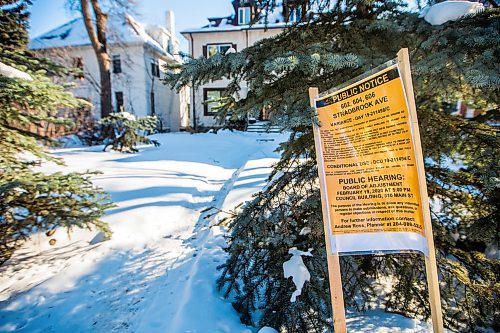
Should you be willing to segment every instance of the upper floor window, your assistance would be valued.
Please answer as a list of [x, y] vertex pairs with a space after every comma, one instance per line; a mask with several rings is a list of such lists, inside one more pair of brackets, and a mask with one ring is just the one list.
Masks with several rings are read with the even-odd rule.
[[172, 38], [169, 38], [168, 42], [167, 43], [167, 52], [171, 54], [174, 54], [174, 47]]
[[294, 23], [300, 22], [301, 18], [301, 8], [294, 8], [290, 11], [289, 22], [296, 22]]
[[151, 74], [156, 77], [160, 77], [160, 68], [158, 59], [151, 59]]
[[112, 58], [113, 69], [113, 73], [121, 73], [122, 71], [121, 64], [121, 60], [120, 55], [113, 55]]
[[227, 43], [223, 44], [210, 44], [206, 46], [205, 54], [204, 55], [208, 58], [209, 58], [219, 53], [223, 55], [227, 54], [226, 53], [231, 47], [236, 48], [236, 45], [230, 44], [231, 43]]
[[241, 25], [245, 25], [250, 24], [251, 18], [251, 8], [249, 7], [241, 7], [239, 8], [238, 9], [238, 24]]

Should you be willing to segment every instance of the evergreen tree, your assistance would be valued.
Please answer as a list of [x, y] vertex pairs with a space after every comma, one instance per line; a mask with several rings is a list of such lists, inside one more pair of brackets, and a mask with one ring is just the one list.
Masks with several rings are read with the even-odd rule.
[[70, 123], [66, 120], [57, 118], [57, 112], [62, 108], [74, 108], [82, 106], [85, 102], [64, 91], [64, 87], [53, 84], [46, 75], [65, 74], [67, 70], [51, 63], [47, 60], [35, 58], [25, 47], [27, 43], [27, 20], [29, 16], [27, 8], [31, 1], [2, 1], [0, 5], [0, 62], [29, 74], [33, 80], [0, 76], [0, 264], [8, 259], [17, 246], [35, 232], [46, 232], [49, 236], [59, 225], [69, 229], [76, 227], [96, 227], [109, 236], [110, 232], [105, 223], [99, 220], [105, 209], [111, 206], [107, 195], [101, 190], [92, 185], [90, 174], [62, 173], [45, 174], [34, 170], [41, 160], [48, 160], [61, 164], [60, 160], [48, 155], [42, 148], [41, 143], [51, 143], [50, 139], [33, 133], [30, 127], [51, 123], [63, 125]]
[[[197, 85], [224, 78], [230, 78], [218, 116], [222, 121], [230, 110], [234, 114], [257, 114], [266, 108], [273, 123], [291, 131], [290, 139], [280, 146], [282, 156], [274, 171], [271, 184], [248, 203], [230, 224], [231, 230], [228, 261], [221, 266], [222, 272], [218, 285], [227, 297], [231, 295], [244, 323], [260, 326], [271, 326], [286, 332], [321, 332], [332, 325], [320, 198], [312, 127], [313, 111], [309, 106], [307, 87], [317, 87], [323, 92], [395, 57], [400, 48], [409, 47], [425, 162], [437, 253], [446, 326], [466, 332], [480, 331], [482, 326], [499, 329], [500, 264], [497, 257], [486, 256], [487, 252], [498, 248], [500, 223], [499, 208], [499, 143], [497, 130], [487, 125], [450, 116], [446, 106], [461, 99], [490, 113], [498, 112], [499, 74], [499, 11], [494, 9], [439, 26], [431, 26], [406, 9], [401, 1], [351, 0], [344, 1], [300, 0], [290, 2], [292, 6], [307, 6], [318, 11], [309, 23], [293, 26], [274, 38], [263, 40], [238, 53], [190, 60], [178, 74], [171, 74], [166, 81], [178, 88], [190, 84]], [[387, 310], [421, 318], [430, 317], [422, 255], [344, 256], [341, 261], [346, 305], [360, 310], [368, 308], [376, 297], [382, 298]], [[289, 259], [288, 250], [294, 246], [303, 251], [313, 247], [313, 256], [303, 259], [312, 276], [295, 303], [289, 301], [295, 287], [291, 280], [284, 278], [282, 264]], [[394, 285], [388, 295], [378, 295], [374, 289], [380, 276], [392, 277]], [[244, 80], [250, 89], [247, 98], [237, 101], [233, 98]], [[262, 14], [276, 6], [276, 0], [260, 0]], [[308, 235], [300, 232], [306, 227], [312, 230]], [[450, 160], [461, 166], [452, 168]]]
[[[2, 46], [12, 48], [20, 48], [25, 47], [28, 39], [27, 29], [28, 27], [28, 20], [29, 14], [26, 10], [27, 5], [31, 5], [31, 1], [27, 0], [21, 1], [16, 1], [2, 0], [0, 3], [1, 8], [0, 23], [2, 30], [0, 33], [0, 41]], [[6, 6], [10, 4], [10, 8]]]

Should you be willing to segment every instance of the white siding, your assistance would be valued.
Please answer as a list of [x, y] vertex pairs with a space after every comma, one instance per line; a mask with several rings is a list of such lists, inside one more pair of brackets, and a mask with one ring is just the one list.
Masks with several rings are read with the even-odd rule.
[[[184, 117], [187, 112], [187, 106], [185, 92], [179, 93], [169, 88], [171, 87], [165, 84], [159, 79], [165, 76], [165, 70], [164, 66], [167, 64], [167, 60], [159, 54], [147, 48], [146, 47], [144, 60], [146, 65], [146, 70], [144, 71], [146, 95], [147, 97], [147, 105], [148, 115], [151, 115], [151, 92], [154, 92], [155, 114], [160, 120], [163, 131], [179, 131], [181, 127], [186, 127], [181, 124], [181, 118]], [[160, 78], [152, 75], [151, 66], [151, 60], [158, 60], [160, 68]]]
[[[160, 67], [160, 77], [164, 76], [163, 66], [167, 61], [162, 55], [141, 43], [129, 45], [110, 45], [109, 50], [110, 58], [114, 55], [120, 55], [122, 73], [113, 73], [113, 63], [110, 67], [112, 84], [112, 93], [113, 111], [117, 111], [115, 96], [115, 92], [119, 91], [123, 92], [124, 102], [124, 110], [139, 117], [151, 116], [151, 93], [153, 88], [155, 98], [155, 111], [162, 124], [162, 130], [169, 131], [178, 131], [181, 126], [181, 119], [186, 123], [187, 106], [186, 93], [178, 94], [162, 83], [158, 77], [152, 77], [150, 59], [158, 59]], [[77, 86], [70, 90], [77, 96], [88, 100], [94, 105], [93, 114], [96, 119], [100, 119], [99, 70], [96, 57], [91, 46], [39, 50], [38, 52], [67, 66], [73, 66], [73, 59], [78, 57], [83, 59], [84, 72], [85, 78], [72, 80]]]
[[147, 96], [145, 96], [145, 79], [143, 74], [144, 68], [143, 57], [144, 51], [142, 45], [134, 45], [117, 48], [110, 48], [110, 54], [120, 54], [122, 66], [122, 73], [116, 74], [112, 72], [113, 69], [111, 65], [111, 71], [113, 95], [113, 99], [114, 111], [116, 111], [115, 99], [115, 91], [122, 91], [124, 96], [124, 107], [125, 111], [129, 112], [139, 117], [144, 117], [148, 115], [147, 102]]

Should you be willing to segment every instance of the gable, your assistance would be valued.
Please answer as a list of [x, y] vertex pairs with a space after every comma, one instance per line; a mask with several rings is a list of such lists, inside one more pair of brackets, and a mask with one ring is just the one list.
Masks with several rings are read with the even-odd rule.
[[[125, 18], [116, 18], [108, 20], [108, 29], [107, 34], [108, 44], [138, 44], [142, 43], [147, 45], [156, 51], [173, 60], [175, 58], [170, 54], [168, 39], [177, 38], [171, 35], [169, 31], [164, 28], [157, 26], [147, 26], [141, 23], [128, 14]], [[83, 19], [84, 18], [77, 18], [30, 41], [29, 49], [45, 49], [71, 47], [86, 46], [90, 46], [91, 44]]]

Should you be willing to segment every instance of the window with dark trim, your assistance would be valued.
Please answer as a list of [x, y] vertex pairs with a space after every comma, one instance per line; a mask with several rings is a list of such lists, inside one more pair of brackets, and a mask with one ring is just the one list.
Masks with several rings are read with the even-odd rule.
[[289, 22], [297, 23], [301, 21], [301, 12], [302, 12], [300, 7], [296, 8], [291, 9], [289, 18]]
[[113, 73], [118, 74], [118, 73], [122, 73], [121, 60], [120, 55], [113, 55], [112, 58], [113, 69]]
[[158, 59], [151, 59], [151, 72], [152, 76], [159, 77], [160, 77], [160, 70], [159, 63]]
[[249, 7], [242, 7], [238, 8], [238, 25], [246, 25], [250, 24], [251, 18], [251, 8]]
[[227, 51], [231, 48], [235, 49], [236, 51], [236, 44], [228, 43], [220, 43], [218, 44], [208, 44], [203, 47], [203, 53], [206, 58], [209, 58], [217, 54], [220, 54], [225, 55]]
[[124, 110], [124, 99], [123, 92], [119, 91], [116, 91], [115, 94], [116, 108], [116, 112], [123, 112]]
[[218, 111], [218, 108], [222, 105], [221, 101], [222, 93], [224, 90], [224, 88], [205, 88], [203, 89], [204, 97], [204, 115], [207, 116], [211, 116], [215, 115]]

